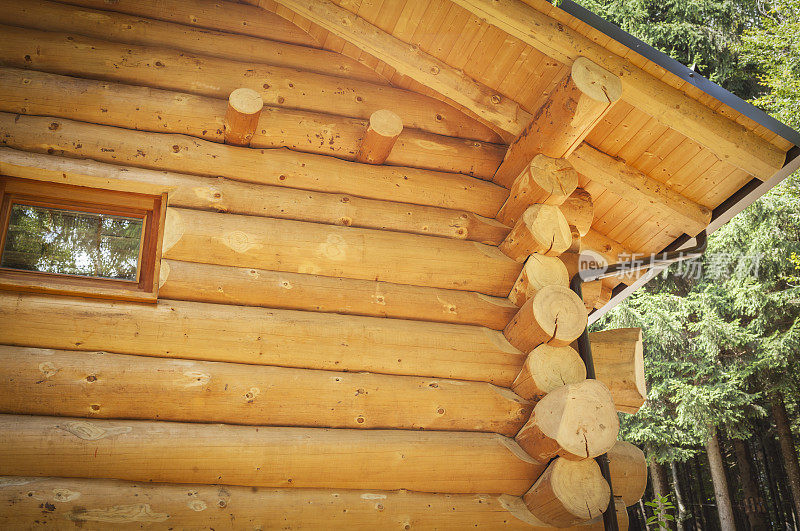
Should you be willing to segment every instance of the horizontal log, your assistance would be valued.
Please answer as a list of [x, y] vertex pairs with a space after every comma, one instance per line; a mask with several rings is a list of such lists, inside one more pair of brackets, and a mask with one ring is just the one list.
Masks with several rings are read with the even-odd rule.
[[496, 247], [477, 243], [368, 229], [331, 226], [304, 222], [172, 208], [167, 209], [162, 248], [162, 257], [176, 260], [311, 274], [479, 292], [489, 295], [507, 296], [523, 266], [504, 256]]
[[622, 328], [590, 333], [589, 335], [597, 378], [608, 386], [611, 392], [618, 410], [630, 414], [636, 413], [646, 401], [647, 393], [643, 357], [643, 346], [641, 328]]
[[691, 236], [696, 235], [707, 227], [711, 220], [711, 209], [697, 203], [675, 191], [668, 184], [657, 181], [621, 160], [610, 156], [596, 149], [587, 143], [582, 143], [568, 159], [578, 172], [588, 177], [625, 201], [630, 202], [678, 225]]
[[378, 529], [428, 529], [459, 530], [474, 527], [515, 531], [552, 529], [533, 518], [519, 497], [505, 495], [437, 494], [401, 491], [298, 489], [294, 488], [272, 489], [268, 488], [190, 484], [158, 484], [99, 479], [16, 477], [7, 477], [0, 480], [0, 526], [6, 529], [19, 529], [40, 526], [50, 529], [62, 529], [106, 530], [110, 524], [155, 527], [159, 524], [177, 529], [209, 528], [226, 529], [233, 523], [266, 529], [282, 528], [323, 530], [344, 529], [371, 531]]
[[67, 0], [62, 3], [90, 8], [134, 15], [229, 33], [247, 35], [261, 38], [313, 47], [318, 47], [322, 44], [296, 25], [282, 17], [254, 6], [235, 2], [212, 0], [116, 0], [112, 3], [105, 0]]
[[509, 300], [518, 306], [524, 305], [527, 300], [533, 298], [538, 291], [547, 286], [569, 286], [569, 280], [567, 268], [559, 258], [542, 255], [534, 253], [528, 257], [522, 270], [509, 295]]
[[0, 474], [26, 476], [63, 476], [177, 483], [193, 483], [277, 487], [396, 490], [403, 489], [425, 492], [524, 494], [545, 467], [527, 457], [513, 440], [497, 434], [387, 430], [362, 430], [264, 427], [141, 421], [86, 420], [55, 417], [0, 415]]
[[369, 198], [463, 210], [493, 218], [507, 196], [507, 190], [479, 179], [457, 174], [406, 168], [360, 164], [327, 157], [276, 149], [261, 150], [218, 144], [181, 135], [156, 134], [46, 117], [23, 116], [0, 112], [0, 142], [6, 146], [27, 151], [69, 156], [138, 167], [216, 177], [221, 176], [241, 181], [325, 192], [351, 194]]
[[582, 188], [578, 188], [560, 205], [560, 209], [567, 220], [568, 224], [577, 228], [581, 237], [585, 236], [591, 228], [594, 217], [594, 204], [591, 195]]
[[524, 361], [523, 354], [511, 346], [499, 332], [480, 327], [351, 316], [178, 301], [159, 301], [156, 306], [0, 292], [0, 313], [15, 316], [14, 321], [0, 319], [0, 343], [24, 346], [73, 350], [104, 350], [126, 354], [344, 371], [362, 371], [490, 382], [501, 387], [510, 387]]
[[[213, 362], [174, 360], [98, 352], [85, 352], [0, 346], [0, 412], [24, 415], [45, 415], [110, 419], [129, 419], [238, 424], [248, 425], [380, 429], [404, 429], [493, 432], [513, 437], [530, 415], [532, 405], [509, 390], [486, 383], [362, 373], [351, 373]], [[30, 400], [30, 388], [37, 390], [37, 400]], [[398, 396], [403, 402], [398, 408]]]
[[647, 485], [648, 469], [643, 451], [631, 443], [624, 441], [617, 441], [614, 446], [608, 452], [608, 458], [614, 495], [620, 497], [624, 505], [628, 506], [636, 504], [643, 496]]
[[368, 199], [355, 196], [317, 192], [239, 182], [221, 177], [213, 178], [150, 170], [20, 151], [0, 147], [0, 170], [4, 175], [94, 187], [107, 188], [116, 184], [133, 187], [150, 186], [142, 193], [156, 193], [169, 192], [169, 202], [172, 206], [329, 224], [386, 230], [470, 240], [497, 246], [511, 230], [493, 220], [468, 212], [425, 206]]
[[528, 356], [519, 374], [512, 385], [513, 391], [523, 398], [538, 401], [547, 394], [566, 384], [580, 383], [586, 379], [586, 366], [576, 351], [571, 346], [555, 347], [544, 344], [535, 348]]
[[0, 36], [6, 44], [0, 51], [0, 62], [8, 66], [185, 92], [210, 97], [225, 98], [236, 88], [250, 88], [260, 93], [266, 105], [302, 109], [365, 119], [373, 112], [388, 107], [398, 113], [408, 127], [445, 135], [494, 142], [498, 137], [490, 129], [446, 104], [427, 96], [396, 88], [283, 67], [182, 53], [173, 49], [122, 44], [81, 36], [0, 25]]
[[108, 11], [104, 11], [42, 0], [27, 0], [23, 3], [12, 0], [0, 0], [0, 24], [29, 28], [44, 31], [72, 33], [104, 40], [137, 45], [173, 48], [187, 52], [240, 61], [263, 63], [377, 83], [386, 84], [385, 80], [371, 69], [344, 55], [324, 50], [242, 35], [211, 31], [186, 25]]
[[[223, 120], [227, 104], [221, 99], [186, 93], [67, 76], [0, 66], [0, 111], [56, 117], [153, 132], [184, 134], [216, 142], [223, 142]], [[354, 160], [368, 121], [321, 113], [275, 107], [265, 107], [250, 144], [257, 148], [271, 148], [286, 147], [292, 150], [329, 155], [348, 160]], [[462, 173], [489, 179], [504, 156], [504, 146], [429, 133], [405, 127], [387, 160], [387, 164]]]
[[568, 224], [557, 206], [537, 204], [529, 207], [527, 209], [514, 226], [509, 235], [499, 247], [508, 256], [520, 262], [524, 262], [531, 254], [536, 253], [548, 256], [557, 256], [569, 249], [572, 243], [572, 235]]
[[495, 330], [502, 330], [515, 315], [517, 308], [506, 299], [470, 292], [394, 284], [378, 281], [351, 279], [272, 271], [254, 268], [242, 268], [176, 261], [163, 259], [161, 263], [159, 297], [166, 299], [266, 307], [299, 310], [485, 326]]
[[579, 337], [587, 325], [586, 313], [581, 299], [567, 287], [550, 285], [544, 287], [523, 305], [512, 320], [504, 330], [505, 337], [517, 348], [525, 352], [530, 352], [536, 347], [545, 343], [556, 347], [568, 345]]

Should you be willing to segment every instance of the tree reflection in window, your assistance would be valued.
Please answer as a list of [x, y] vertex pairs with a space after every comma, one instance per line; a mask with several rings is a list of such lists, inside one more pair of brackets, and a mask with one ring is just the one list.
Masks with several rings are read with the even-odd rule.
[[143, 219], [18, 204], [14, 204], [11, 208], [9, 223], [1, 263], [2, 267], [32, 271], [136, 281], [143, 224]]

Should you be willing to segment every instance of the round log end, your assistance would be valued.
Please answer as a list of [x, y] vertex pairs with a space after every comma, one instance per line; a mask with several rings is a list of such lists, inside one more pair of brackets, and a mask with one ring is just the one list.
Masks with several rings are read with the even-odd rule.
[[572, 164], [563, 158], [553, 158], [539, 153], [531, 160], [528, 170], [533, 183], [550, 195], [541, 202], [554, 205], [561, 205], [574, 191], [578, 185], [578, 172], [573, 168]]
[[230, 93], [229, 100], [229, 105], [237, 112], [248, 115], [259, 113], [263, 107], [263, 100], [260, 94], [254, 90], [247, 88], [239, 88]]
[[550, 257], [534, 253], [527, 260], [509, 296], [510, 300], [519, 307], [544, 287], [553, 285], [566, 287], [569, 283], [568, 271], [563, 262], [556, 257]]
[[586, 380], [586, 366], [576, 351], [570, 347], [555, 347], [548, 345], [540, 345], [533, 350], [527, 358], [522, 370], [512, 385], [512, 389], [518, 395], [526, 399], [539, 399], [548, 393], [566, 384], [577, 383]]
[[608, 451], [608, 456], [614, 495], [621, 498], [626, 507], [636, 503], [643, 497], [647, 483], [648, 472], [646, 460], [643, 451], [631, 443], [624, 441], [617, 441], [613, 447]]
[[592, 519], [602, 514], [608, 506], [610, 499], [610, 487], [602, 476], [599, 466], [593, 459], [578, 461], [571, 461], [564, 459], [555, 459], [523, 498], [527, 506], [533, 515], [543, 522], [556, 527], [569, 527]]
[[369, 128], [376, 133], [384, 137], [389, 137], [393, 138], [398, 136], [402, 132], [403, 128], [402, 119], [395, 113], [386, 109], [381, 109], [372, 113], [369, 120]]
[[599, 102], [604, 102], [613, 103], [620, 99], [622, 94], [622, 84], [620, 78], [587, 58], [580, 57], [573, 62], [571, 73], [572, 80], [579, 89], [588, 96]]
[[[619, 429], [619, 421], [610, 391], [604, 384], [596, 380], [586, 380], [579, 383], [565, 385], [551, 392], [537, 403], [531, 419], [543, 436], [557, 444], [559, 455], [572, 459], [583, 459], [596, 457], [610, 450], [616, 442]], [[540, 456], [531, 454], [538, 461]]]
[[583, 301], [572, 291], [568, 288], [563, 286], [548, 286], [538, 291], [534, 298], [533, 313], [534, 319], [540, 324], [550, 337], [547, 343], [553, 346], [567, 346], [580, 336], [587, 325], [587, 317]]

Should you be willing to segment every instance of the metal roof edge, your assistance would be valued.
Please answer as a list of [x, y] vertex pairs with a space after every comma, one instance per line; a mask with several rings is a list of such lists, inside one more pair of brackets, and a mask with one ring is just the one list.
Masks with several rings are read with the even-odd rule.
[[796, 146], [800, 146], [800, 133], [777, 119], [692, 70], [666, 54], [645, 43], [612, 23], [570, 0], [561, 0], [557, 7], [623, 45], [627, 47], [672, 73], [757, 123], [782, 137]]

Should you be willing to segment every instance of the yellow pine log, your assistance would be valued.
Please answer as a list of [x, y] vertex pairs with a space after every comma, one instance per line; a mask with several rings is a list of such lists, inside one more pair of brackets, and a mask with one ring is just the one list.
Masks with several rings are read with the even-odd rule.
[[619, 411], [632, 414], [636, 413], [646, 400], [647, 394], [643, 360], [643, 346], [641, 328], [624, 328], [594, 332], [589, 335], [598, 380], [603, 381], [609, 388]]
[[619, 99], [622, 91], [619, 78], [588, 59], [579, 56], [572, 64], [570, 73], [565, 76], [552, 91], [548, 99], [536, 113], [533, 120], [510, 146], [503, 162], [496, 172], [493, 180], [504, 186], [509, 187], [537, 153], [556, 158], [567, 158]]
[[[615, 495], [614, 498], [618, 527], [620, 531], [627, 531], [629, 528], [629, 518], [626, 506], [624, 504], [621, 498]], [[592, 530], [593, 531], [605, 531], [604, 515], [601, 514], [593, 519], [577, 525], [575, 528], [584, 531]]]
[[[384, 84], [385, 80], [371, 69], [341, 54], [277, 41], [289, 39], [299, 30], [295, 27], [286, 32], [286, 37], [272, 34], [274, 41], [232, 33], [221, 33], [191, 26], [188, 17], [179, 24], [149, 18], [62, 4], [45, 0], [27, 0], [21, 3], [10, 0], [0, 0], [0, 23], [45, 31], [74, 33], [89, 37], [129, 44], [173, 48], [187, 52], [234, 60], [263, 63]], [[269, 13], [268, 18], [276, 18], [280, 27], [292, 26], [281, 18]], [[257, 21], [264, 18], [264, 12], [255, 11], [256, 17], [244, 22]], [[238, 4], [228, 3], [235, 10], [240, 8]], [[114, 5], [107, 5], [101, 9], [114, 9]], [[164, 16], [164, 13], [150, 13], [157, 16]], [[240, 24], [236, 30], [246, 26]], [[176, 8], [187, 9], [184, 5]], [[166, 4], [161, 11], [168, 9]]]
[[253, 6], [235, 2], [212, 0], [116, 0], [112, 3], [105, 0], [68, 0], [62, 3], [84, 7], [139, 16], [224, 32], [244, 35], [314, 47], [320, 46], [316, 39], [294, 24], [282, 17]]
[[608, 301], [602, 302], [605, 300], [604, 293], [605, 288], [601, 280], [600, 280], [583, 283], [581, 287], [584, 304], [588, 313], [591, 313], [596, 307], [600, 307]]
[[[486, 383], [362, 373], [350, 373], [214, 362], [174, 360], [98, 352], [84, 352], [0, 346], [0, 381], [4, 390], [0, 397], [0, 410], [4, 413], [114, 419], [160, 420], [251, 425], [379, 429], [405, 429], [494, 432], [513, 437], [530, 415], [532, 405], [509, 390]], [[29, 390], [37, 388], [37, 400], [29, 400]], [[398, 407], [398, 397], [402, 397], [402, 407]]]
[[566, 384], [578, 383], [586, 380], [586, 366], [576, 351], [571, 346], [555, 347], [544, 344], [535, 348], [528, 356], [519, 374], [511, 386], [514, 392], [525, 399], [534, 400], [539, 400], [548, 393]]
[[74, 185], [107, 188], [117, 185], [126, 186], [128, 191], [137, 188], [143, 193], [161, 193], [168, 189], [170, 205], [189, 208], [348, 226], [379, 229], [476, 241], [493, 245], [499, 244], [511, 230], [493, 220], [468, 212], [409, 204], [367, 199], [348, 195], [324, 193], [238, 182], [224, 178], [212, 178], [113, 165], [87, 160], [78, 160], [0, 148], [0, 169], [4, 175], [66, 183]]
[[609, 485], [602, 476], [598, 464], [592, 459], [574, 461], [558, 458], [553, 461], [523, 498], [528, 508], [537, 519], [556, 527], [564, 527], [573, 526], [592, 519], [604, 512], [609, 505], [610, 497]]
[[508, 343], [499, 332], [481, 327], [366, 317], [165, 300], [149, 305], [1, 292], [0, 297], [0, 314], [15, 317], [0, 320], [0, 343], [35, 347], [74, 350], [106, 350], [117, 353], [330, 370], [425, 376], [489, 382], [502, 387], [510, 386], [524, 362], [524, 355]]
[[569, 286], [569, 279], [567, 269], [563, 262], [557, 257], [552, 257], [534, 253], [529, 256], [523, 268], [508, 297], [517, 307], [522, 306], [540, 290], [546, 286]]
[[582, 143], [568, 158], [576, 170], [626, 201], [643, 208], [679, 226], [690, 236], [694, 236], [706, 228], [711, 220], [712, 213], [710, 209], [682, 195], [671, 188], [669, 184], [660, 182], [619, 159], [609, 156], [586, 143]]
[[381, 109], [371, 114], [365, 134], [355, 158], [355, 161], [372, 164], [383, 164], [388, 158], [392, 149], [403, 129], [402, 119], [398, 115], [387, 109]]
[[597, 380], [586, 380], [582, 382], [564, 385], [548, 393], [537, 403], [530, 419], [516, 436], [516, 440], [527, 453], [540, 462], [546, 462], [555, 457], [560, 456], [575, 460], [597, 457], [611, 449], [616, 442], [619, 429], [619, 422], [610, 392], [606, 386]]
[[[0, 66], [0, 111], [15, 113], [57, 117], [145, 131], [184, 134], [216, 142], [222, 142], [226, 104], [222, 99], [191, 94], [73, 77]], [[306, 111], [265, 106], [251, 142], [251, 147], [262, 148], [286, 147], [296, 151], [324, 154], [353, 161], [368, 123], [364, 120]], [[400, 135], [386, 162], [396, 166], [406, 166], [468, 174], [483, 178], [490, 178], [502, 158], [505, 146], [451, 137], [406, 128]]]
[[512, 345], [524, 352], [529, 352], [538, 346], [545, 343], [554, 346], [567, 346], [579, 337], [587, 325], [587, 319], [584, 305], [580, 298], [566, 286], [551, 286], [544, 287], [523, 305], [504, 330], [505, 336]]
[[574, 192], [560, 205], [560, 209], [567, 220], [568, 224], [577, 228], [581, 237], [585, 236], [591, 228], [592, 223], [594, 216], [594, 205], [591, 195], [582, 188], [576, 188]]
[[493, 184], [463, 175], [408, 168], [365, 165], [322, 156], [275, 149], [261, 150], [219, 144], [179, 135], [155, 134], [45, 117], [23, 116], [0, 112], [0, 141], [7, 146], [27, 151], [54, 154], [146, 168], [217, 177], [221, 176], [241, 181], [325, 192], [352, 194], [370, 198], [464, 210], [493, 218], [507, 196], [507, 190]]
[[569, 249], [572, 243], [571, 231], [564, 217], [557, 206], [536, 204], [528, 207], [505, 240], [500, 244], [499, 249], [508, 256], [519, 262], [524, 262], [533, 252], [547, 256], [557, 256]]
[[252, 267], [280, 271], [379, 281], [477, 292], [497, 296], [507, 296], [522, 267], [492, 246], [443, 238], [350, 227], [342, 227], [287, 220], [172, 208], [167, 209], [162, 250], [162, 257], [176, 260], [242, 267]]
[[257, 128], [263, 105], [263, 101], [260, 95], [251, 89], [241, 88], [235, 90], [230, 94], [224, 122], [224, 133], [225, 143], [240, 146], [250, 146], [254, 133]]
[[643, 451], [631, 443], [624, 441], [617, 441], [613, 447], [608, 451], [608, 456], [614, 497], [620, 497], [625, 507], [633, 505], [641, 499], [646, 489], [648, 474], [648, 468]]
[[409, 127], [447, 135], [493, 142], [497, 137], [491, 130], [446, 104], [418, 93], [357, 80], [350, 80], [289, 68], [187, 54], [171, 49], [120, 44], [70, 34], [46, 32], [0, 25], [0, 36], [6, 44], [0, 49], [0, 62], [8, 66], [186, 92], [208, 97], [225, 98], [236, 88], [250, 88], [260, 93], [266, 105], [308, 110], [365, 119], [374, 111], [384, 108], [394, 109]]
[[539, 154], [524, 168], [522, 172], [515, 180], [510, 190], [509, 197], [498, 214], [497, 219], [507, 225], [514, 226], [530, 205], [537, 204], [561, 205], [573, 193], [578, 183], [578, 175], [566, 160], [552, 158]]
[[266, 427], [123, 420], [114, 421], [13, 415], [0, 415], [0, 473], [4, 475], [33, 476], [63, 476], [177, 483], [222, 484], [271, 487], [406, 490], [447, 493], [489, 493], [522, 495], [545, 467], [526, 455], [513, 440], [498, 434], [391, 430], [366, 430]]
[[231, 528], [232, 522], [241, 527], [268, 529], [282, 528], [323, 530], [344, 529], [371, 531], [378, 529], [439, 529], [456, 531], [474, 527], [520, 531], [553, 529], [534, 518], [519, 497], [507, 495], [479, 494], [437, 494], [402, 491], [298, 489], [188, 484], [159, 484], [100, 479], [21, 477], [0, 477], [0, 526], [6, 529], [25, 529], [40, 526], [50, 529], [106, 530], [110, 527], [144, 526], [148, 527], [167, 526], [177, 529]]
[[266, 307], [334, 313], [485, 326], [495, 330], [502, 330], [515, 315], [517, 308], [506, 299], [487, 296], [472, 292], [394, 284], [376, 281], [340, 278], [272, 271], [254, 268], [242, 268], [167, 260], [161, 260], [159, 297], [166, 299]]

